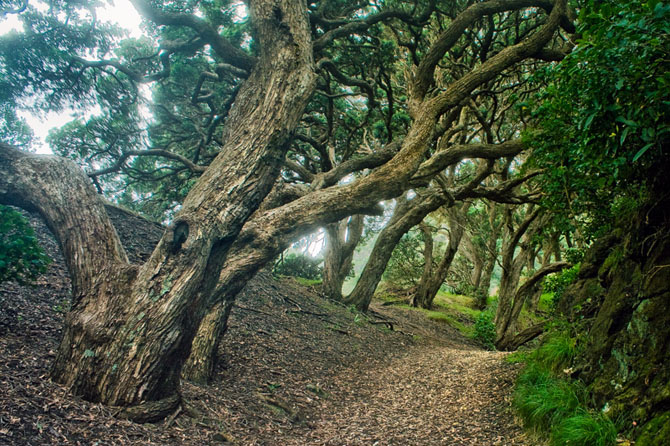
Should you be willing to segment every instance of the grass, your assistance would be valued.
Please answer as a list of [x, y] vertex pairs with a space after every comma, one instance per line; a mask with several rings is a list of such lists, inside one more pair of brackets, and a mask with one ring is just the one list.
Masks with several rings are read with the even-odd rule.
[[593, 414], [579, 409], [575, 414], [570, 417], [566, 418], [552, 431], [551, 446], [562, 446], [566, 445], [577, 446], [607, 446], [615, 444], [617, 436], [617, 432], [612, 422], [602, 414]]
[[612, 421], [600, 413], [588, 409], [588, 392], [581, 382], [569, 378], [563, 371], [568, 370], [577, 353], [575, 340], [563, 332], [555, 333], [535, 351], [525, 355], [528, 364], [517, 381], [514, 399], [514, 405], [526, 427], [549, 439], [551, 446], [611, 446], [615, 444], [617, 431]]
[[316, 286], [321, 285], [322, 281], [321, 279], [308, 279], [296, 276], [292, 277], [296, 282], [304, 286], [308, 287], [312, 287]]

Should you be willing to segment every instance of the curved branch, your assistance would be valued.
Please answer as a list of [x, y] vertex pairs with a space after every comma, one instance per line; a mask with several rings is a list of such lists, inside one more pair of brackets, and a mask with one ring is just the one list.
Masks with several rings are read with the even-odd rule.
[[348, 76], [341, 72], [333, 62], [329, 59], [321, 59], [319, 62], [319, 67], [328, 70], [336, 80], [345, 85], [350, 86], [354, 86], [365, 92], [369, 102], [369, 108], [373, 108], [375, 103], [374, 93], [374, 89], [372, 85], [366, 81]]
[[496, 13], [528, 7], [537, 6], [551, 10], [553, 5], [546, 0], [494, 0], [475, 4], [469, 7], [457, 16], [446, 30], [441, 33], [417, 68], [417, 73], [411, 88], [416, 98], [423, 98], [432, 84], [435, 70], [437, 65], [446, 53], [458, 40], [466, 29], [484, 16]]
[[395, 10], [383, 11], [360, 20], [346, 22], [346, 24], [330, 30], [314, 41], [313, 45], [315, 52], [318, 52], [334, 40], [340, 38], [353, 34], [363, 32], [376, 23], [393, 19], [397, 19], [412, 25], [419, 26], [423, 24], [430, 16], [435, 9], [435, 0], [431, 0], [427, 6], [426, 10], [416, 17], [401, 10]]
[[162, 149], [151, 149], [147, 150], [142, 150], [128, 151], [121, 154], [113, 165], [107, 168], [88, 173], [86, 174], [92, 178], [116, 172], [120, 170], [128, 158], [135, 156], [152, 156], [165, 158], [180, 162], [187, 168], [194, 173], [202, 173], [206, 170], [206, 166], [202, 166], [195, 164], [187, 158], [181, 155]]
[[351, 173], [366, 169], [374, 168], [384, 164], [391, 159], [401, 149], [401, 142], [394, 142], [386, 146], [380, 150], [361, 158], [351, 159], [337, 166], [328, 172], [317, 174], [312, 182], [310, 189], [313, 190], [325, 188], [336, 184], [338, 181]]
[[55, 156], [37, 155], [26, 152], [0, 142], [0, 203], [16, 205], [24, 208], [37, 210], [44, 218], [47, 224], [60, 243], [73, 283], [73, 297], [75, 304], [81, 297], [80, 293], [89, 289], [97, 274], [102, 271], [128, 265], [128, 259], [116, 232], [92, 183], [72, 161]]
[[150, 1], [144, 0], [131, 0], [131, 2], [140, 14], [158, 25], [182, 26], [190, 28], [197, 33], [203, 41], [209, 44], [218, 55], [232, 65], [247, 72], [251, 70], [255, 63], [255, 59], [247, 54], [239, 48], [234, 46], [225, 38], [220, 35], [215, 28], [204, 20], [193, 15], [176, 13], [167, 13], [151, 5]]
[[144, 75], [132, 70], [119, 62], [115, 60], [104, 60], [90, 61], [77, 56], [73, 56], [72, 59], [88, 68], [101, 68], [109, 66], [113, 67], [124, 74], [133, 81], [137, 83], [147, 83], [167, 78], [170, 74], [170, 68], [169, 52], [162, 52], [158, 55], [164, 68], [159, 72], [148, 75]]
[[515, 156], [524, 150], [525, 146], [521, 140], [516, 139], [499, 144], [462, 144], [451, 146], [446, 149], [435, 154], [421, 165], [412, 178], [412, 182], [420, 182], [431, 178], [436, 174], [459, 161], [466, 158], [495, 159], [506, 157]]

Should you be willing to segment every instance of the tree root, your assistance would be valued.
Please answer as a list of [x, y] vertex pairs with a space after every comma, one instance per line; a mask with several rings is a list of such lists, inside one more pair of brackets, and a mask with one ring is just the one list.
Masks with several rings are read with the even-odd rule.
[[116, 417], [139, 423], [146, 423], [159, 421], [176, 411], [181, 402], [181, 396], [177, 393], [169, 397], [155, 401], [151, 401], [128, 407], [118, 408], [115, 414]]

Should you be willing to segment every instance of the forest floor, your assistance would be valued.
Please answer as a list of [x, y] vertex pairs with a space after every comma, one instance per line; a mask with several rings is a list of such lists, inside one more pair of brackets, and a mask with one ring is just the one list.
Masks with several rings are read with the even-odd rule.
[[[407, 446], [440, 445], [530, 445], [516, 424], [510, 406], [512, 387], [520, 366], [503, 361], [505, 354], [485, 351], [451, 327], [427, 319], [422, 313], [374, 302], [370, 313], [365, 316], [319, 296], [315, 290], [298, 285], [292, 278], [276, 279], [263, 270], [250, 282], [238, 298], [221, 349], [221, 356], [213, 383], [204, 387], [183, 383], [184, 406], [161, 423], [140, 425], [114, 418], [114, 409], [81, 400], [49, 380], [49, 365], [57, 349], [68, 301], [70, 283], [57, 245], [42, 222], [34, 216], [30, 219], [44, 248], [54, 260], [47, 273], [29, 288], [10, 283], [0, 285], [0, 445], [239, 445], [333, 445], [390, 445]], [[163, 228], [113, 208], [110, 213], [133, 262], [147, 257]]]

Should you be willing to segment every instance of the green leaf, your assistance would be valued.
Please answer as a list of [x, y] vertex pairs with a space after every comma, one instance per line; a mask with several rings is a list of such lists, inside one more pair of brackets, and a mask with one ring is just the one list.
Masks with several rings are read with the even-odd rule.
[[653, 142], [647, 144], [640, 149], [633, 158], [632, 161], [635, 162], [650, 148], [655, 144]]

